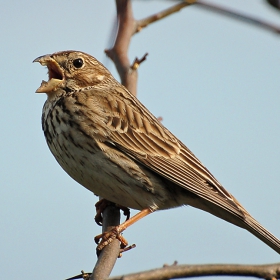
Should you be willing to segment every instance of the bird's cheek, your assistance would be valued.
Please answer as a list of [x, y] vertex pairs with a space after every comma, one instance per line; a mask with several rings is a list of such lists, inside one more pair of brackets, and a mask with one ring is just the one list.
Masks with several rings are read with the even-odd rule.
[[88, 74], [86, 77], [85, 81], [87, 84], [88, 85], [94, 85], [98, 84], [104, 80], [105, 76], [100, 74], [96, 74], [92, 73], [94, 74]]

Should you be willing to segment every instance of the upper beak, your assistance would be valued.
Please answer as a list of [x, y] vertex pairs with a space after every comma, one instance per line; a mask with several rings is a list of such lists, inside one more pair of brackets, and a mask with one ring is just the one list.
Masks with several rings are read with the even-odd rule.
[[47, 66], [48, 70], [49, 77], [49, 81], [47, 82], [43, 80], [40, 87], [36, 90], [36, 93], [49, 93], [55, 91], [64, 81], [64, 76], [63, 71], [60, 66], [54, 58], [50, 55], [44, 55], [46, 56], [41, 56], [35, 59], [33, 62], [39, 62], [42, 66]]
[[49, 55], [42, 55], [44, 56], [40, 56], [32, 61], [34, 62], [32, 63], [37, 62], [38, 62], [42, 65], [46, 65], [46, 62], [52, 60], [51, 56]]

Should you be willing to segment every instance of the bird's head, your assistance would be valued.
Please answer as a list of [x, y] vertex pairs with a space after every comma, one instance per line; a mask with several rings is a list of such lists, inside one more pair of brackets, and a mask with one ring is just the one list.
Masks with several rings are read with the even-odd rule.
[[76, 51], [64, 51], [60, 52], [57, 52], [53, 54], [41, 56], [35, 59], [33, 62], [39, 62], [42, 66], [47, 66], [49, 79], [48, 81], [42, 81], [41, 86], [37, 89], [36, 93], [44, 93], [51, 94], [59, 90], [77, 90], [82, 88], [89, 87], [102, 83], [106, 82], [107, 79], [111, 77], [110, 72], [98, 61], [93, 57], [85, 53]]

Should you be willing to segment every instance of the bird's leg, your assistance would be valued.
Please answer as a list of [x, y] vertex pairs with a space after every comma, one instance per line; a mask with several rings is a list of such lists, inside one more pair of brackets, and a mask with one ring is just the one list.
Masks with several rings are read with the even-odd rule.
[[[122, 237], [121, 233], [128, 227], [132, 225], [141, 219], [153, 212], [151, 209], [147, 208], [142, 210], [138, 213], [123, 223], [115, 227], [109, 231], [103, 233], [98, 235], [95, 237], [95, 241], [98, 245], [97, 247], [97, 251], [101, 251], [104, 247], [111, 243], [114, 239], [118, 239], [121, 243], [120, 247], [123, 249], [128, 245], [128, 242]], [[99, 244], [99, 240], [101, 239], [102, 237], [102, 239]]]
[[[95, 204], [96, 210], [95, 221], [98, 225], [102, 226], [103, 216], [102, 218], [102, 213], [104, 210], [111, 202], [105, 199], [101, 199]], [[116, 204], [116, 208], [117, 207], [123, 211], [123, 213], [126, 217], [126, 222], [130, 217], [130, 209], [126, 207], [122, 206], [118, 204]]]

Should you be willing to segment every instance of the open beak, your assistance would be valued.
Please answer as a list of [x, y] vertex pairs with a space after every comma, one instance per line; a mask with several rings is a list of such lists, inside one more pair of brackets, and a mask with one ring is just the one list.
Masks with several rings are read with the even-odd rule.
[[48, 82], [47, 82], [43, 80], [40, 87], [36, 90], [36, 93], [49, 93], [55, 91], [64, 81], [64, 75], [62, 70], [58, 63], [57, 64], [56, 60], [51, 57], [51, 55], [44, 55], [46, 56], [41, 56], [35, 59], [33, 62], [39, 62], [42, 66], [47, 66], [48, 70], [49, 79]]

